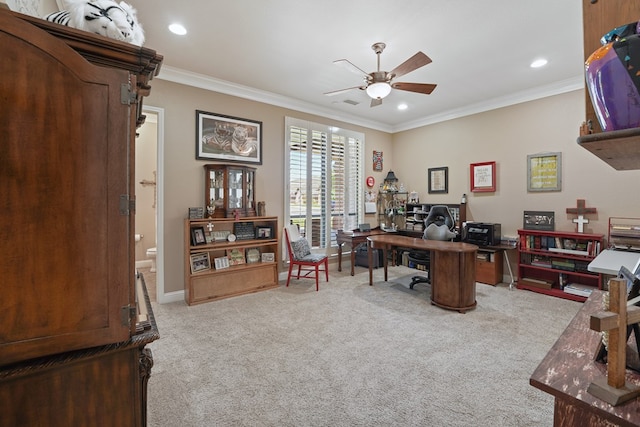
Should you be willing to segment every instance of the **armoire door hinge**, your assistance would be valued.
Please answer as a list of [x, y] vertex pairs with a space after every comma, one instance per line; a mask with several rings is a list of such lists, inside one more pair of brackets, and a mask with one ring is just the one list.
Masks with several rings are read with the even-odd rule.
[[136, 314], [136, 307], [132, 307], [131, 305], [128, 305], [121, 307], [121, 322], [123, 326], [130, 327], [131, 323], [131, 319], [133, 319]]
[[121, 103], [127, 105], [135, 104], [136, 102], [136, 94], [131, 88], [131, 84], [129, 83], [125, 83], [121, 84]]
[[135, 203], [135, 199], [130, 199], [128, 195], [124, 194], [120, 196], [120, 201], [119, 206], [120, 210], [120, 214], [126, 216], [130, 216], [131, 212], [135, 212], [136, 205]]

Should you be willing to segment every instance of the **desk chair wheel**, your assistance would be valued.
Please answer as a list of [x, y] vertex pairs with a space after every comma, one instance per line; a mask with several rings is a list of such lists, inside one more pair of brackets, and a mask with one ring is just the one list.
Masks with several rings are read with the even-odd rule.
[[429, 283], [430, 285], [430, 281], [427, 277], [421, 276], [413, 276], [410, 285], [410, 289], [413, 289], [415, 284], [420, 283]]

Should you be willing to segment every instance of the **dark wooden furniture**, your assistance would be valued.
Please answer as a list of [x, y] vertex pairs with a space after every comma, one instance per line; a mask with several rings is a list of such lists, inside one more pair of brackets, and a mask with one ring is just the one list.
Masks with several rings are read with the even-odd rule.
[[[595, 380], [606, 380], [606, 365], [593, 361], [601, 338], [601, 334], [590, 329], [590, 316], [602, 310], [603, 291], [594, 290], [583, 306], [530, 377], [530, 385], [554, 396], [554, 426], [598, 427], [604, 425], [627, 426], [640, 426], [640, 401], [635, 399], [614, 407], [587, 392], [589, 385]], [[634, 385], [640, 385], [640, 374], [627, 369], [626, 380]]]
[[2, 276], [0, 347], [0, 425], [24, 426], [93, 425], [98, 418], [108, 425], [145, 425], [146, 399], [144, 382], [151, 365], [151, 354], [144, 346], [158, 337], [155, 327], [140, 328], [136, 313], [145, 303], [143, 286], [136, 286], [134, 263], [134, 155], [136, 127], [145, 120], [141, 113], [143, 96], [149, 94], [149, 80], [158, 73], [162, 58], [156, 52], [5, 10], [0, 10], [0, 99], [0, 128], [2, 132], [0, 163], [0, 269]]
[[351, 249], [350, 259], [351, 261], [351, 276], [354, 276], [355, 256], [355, 250], [357, 246], [365, 242], [368, 236], [380, 234], [384, 234], [386, 233], [378, 228], [376, 228], [369, 231], [362, 232], [355, 230], [351, 232], [345, 232], [342, 230], [337, 231], [336, 239], [338, 246], [338, 272], [342, 271], [342, 263], [343, 245], [348, 244]]
[[387, 233], [368, 237], [369, 274], [369, 285], [373, 284], [373, 249], [382, 249], [384, 262], [384, 280], [388, 280], [388, 268], [387, 251], [396, 247], [400, 247], [430, 252], [431, 303], [444, 309], [456, 310], [463, 313], [477, 306], [476, 297], [476, 280], [475, 261], [478, 247], [472, 244], [457, 242], [428, 240], [396, 235]]
[[[185, 219], [184, 226], [184, 278], [185, 300], [188, 305], [192, 305], [273, 288], [278, 287], [278, 254], [281, 249], [278, 237], [278, 222], [277, 217], [246, 217], [239, 221], [229, 218], [195, 219]], [[225, 236], [216, 240], [215, 233], [222, 233], [222, 236], [237, 233], [238, 224], [249, 225], [254, 228], [261, 227], [270, 230], [271, 236], [267, 238], [259, 238], [254, 232], [254, 237], [229, 241]], [[244, 255], [245, 262], [238, 265], [232, 265], [218, 270], [215, 266], [215, 259], [228, 256], [233, 249]], [[191, 271], [191, 257], [199, 254], [208, 254], [209, 268], [197, 271]], [[260, 254], [269, 253], [273, 254], [273, 261], [263, 262], [261, 257], [255, 262], [251, 262], [248, 251], [252, 249], [257, 250]], [[208, 238], [204, 244], [194, 244], [191, 239], [192, 229], [202, 229]]]
[[[597, 289], [601, 288], [602, 278], [600, 273], [588, 271], [588, 266], [604, 247], [604, 235], [596, 234], [551, 231], [529, 230], [519, 229], [518, 233], [519, 237], [518, 266], [518, 288], [582, 302], [586, 300], [586, 296], [582, 296], [569, 293], [560, 281], [560, 273], [564, 276], [569, 284], [585, 285]], [[550, 285], [550, 287], [541, 286], [537, 281], [542, 281]], [[572, 242], [578, 246], [569, 248], [567, 242]]]
[[251, 217], [256, 216], [255, 191], [255, 168], [238, 165], [210, 164], [204, 165], [205, 173], [205, 206], [215, 206], [213, 217], [220, 218], [233, 218], [236, 214], [240, 217]]
[[[585, 148], [617, 170], [635, 170], [640, 169], [640, 128], [627, 129], [608, 132], [602, 132], [589, 95], [587, 92], [585, 98], [586, 120], [592, 124], [593, 134], [582, 134], [578, 139], [578, 144]], [[583, 10], [584, 57], [585, 61], [595, 50], [601, 46], [599, 41], [602, 35], [619, 26], [639, 20], [640, 14], [640, 2], [624, 0], [582, 0]]]

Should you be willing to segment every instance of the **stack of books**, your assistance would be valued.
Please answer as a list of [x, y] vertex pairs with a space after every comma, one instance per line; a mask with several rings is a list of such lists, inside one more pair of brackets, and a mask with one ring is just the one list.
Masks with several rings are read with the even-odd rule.
[[551, 289], [553, 284], [553, 282], [545, 280], [525, 277], [519, 279], [519, 284], [538, 288], [545, 289]]
[[590, 296], [594, 288], [593, 286], [584, 285], [576, 283], [570, 283], [564, 286], [564, 292], [575, 295], [586, 297]]

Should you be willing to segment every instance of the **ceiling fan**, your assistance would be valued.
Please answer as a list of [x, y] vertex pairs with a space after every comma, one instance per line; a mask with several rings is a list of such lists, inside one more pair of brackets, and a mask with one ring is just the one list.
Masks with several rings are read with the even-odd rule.
[[346, 59], [334, 60], [334, 64], [340, 65], [355, 73], [364, 77], [364, 85], [347, 88], [334, 91], [326, 92], [325, 95], [332, 96], [354, 89], [365, 90], [372, 99], [371, 106], [372, 107], [382, 104], [382, 99], [390, 93], [392, 88], [407, 91], [425, 94], [430, 94], [436, 88], [436, 84], [397, 82], [393, 82], [394, 78], [399, 77], [415, 70], [432, 62], [432, 61], [427, 55], [420, 51], [389, 72], [380, 70], [380, 56], [386, 46], [383, 42], [373, 43], [372, 48], [377, 56], [377, 71], [367, 73]]

